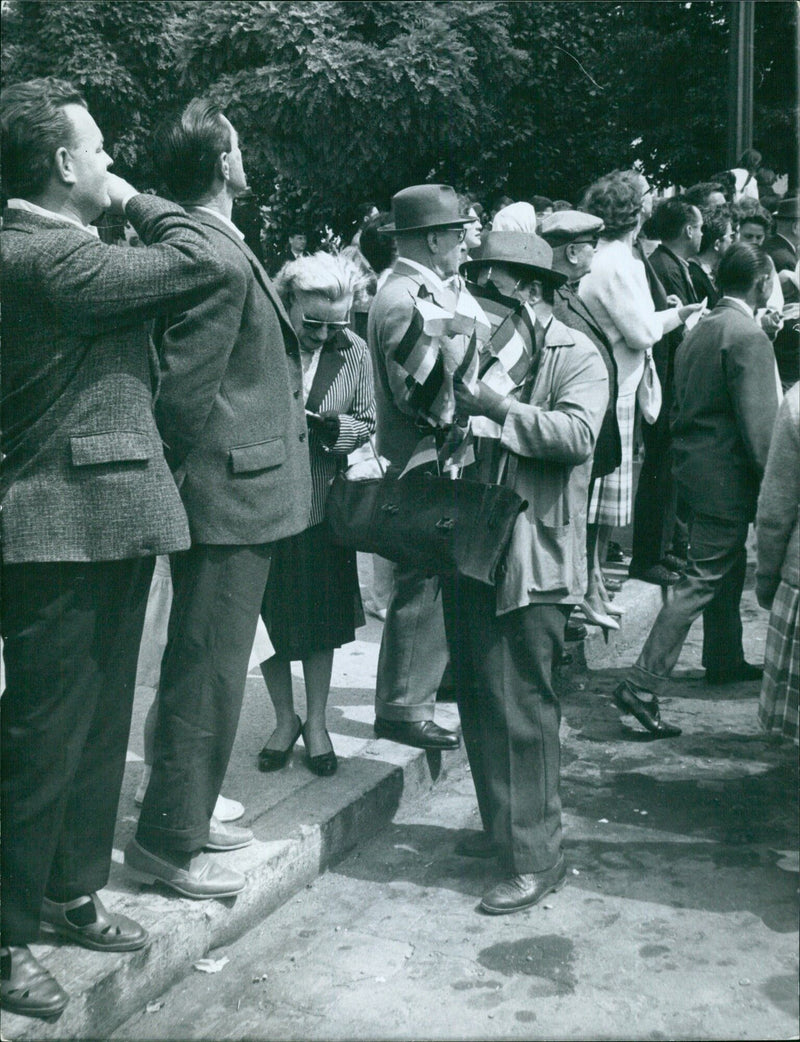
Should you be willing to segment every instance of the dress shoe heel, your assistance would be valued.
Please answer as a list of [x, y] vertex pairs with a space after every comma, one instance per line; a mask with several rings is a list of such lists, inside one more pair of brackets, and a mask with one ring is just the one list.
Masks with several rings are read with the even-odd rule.
[[298, 715], [296, 717], [296, 729], [293, 737], [288, 747], [282, 750], [271, 749], [265, 745], [258, 755], [258, 770], [266, 773], [281, 769], [288, 763], [295, 745], [303, 732], [303, 725]]
[[587, 624], [597, 626], [602, 628], [607, 642], [607, 637], [608, 631], [614, 631], [619, 630], [620, 626], [619, 622], [607, 614], [595, 610], [589, 602], [584, 600], [581, 605], [581, 610], [586, 620]]

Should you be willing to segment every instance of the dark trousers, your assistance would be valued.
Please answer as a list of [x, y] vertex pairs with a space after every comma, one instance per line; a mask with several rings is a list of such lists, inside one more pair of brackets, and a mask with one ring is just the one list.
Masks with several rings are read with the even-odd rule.
[[395, 564], [393, 588], [387, 611], [379, 655], [376, 683], [376, 715], [383, 719], [408, 722], [433, 720], [436, 695], [448, 661], [448, 651], [443, 617], [441, 581], [438, 577], [428, 578], [420, 571]]
[[269, 572], [272, 544], [252, 546], [199, 545], [171, 557], [173, 599], [160, 677], [152, 772], [139, 820], [137, 838], [145, 848], [189, 852], [199, 851], [208, 839], [210, 819], [225, 776], [239, 720], [250, 653]]
[[118, 802], [126, 760], [138, 652], [155, 558], [117, 561], [13, 564], [2, 567], [2, 628], [7, 684], [2, 700], [2, 945], [22, 945], [37, 940], [43, 895], [61, 903], [102, 889], [108, 880]]
[[666, 401], [655, 424], [641, 423], [641, 431], [645, 449], [645, 455], [640, 474], [634, 506], [631, 568], [635, 571], [644, 571], [658, 563], [672, 545], [678, 518], [677, 491], [672, 472], [672, 442], [669, 424], [669, 411]]
[[446, 616], [451, 643], [451, 659], [464, 738], [483, 824], [500, 848], [502, 867], [510, 874], [541, 872], [554, 867], [560, 855], [562, 839], [560, 785], [560, 705], [552, 684], [552, 667], [561, 654], [566, 619], [570, 608], [556, 605], [531, 605], [499, 616], [495, 615], [495, 589], [469, 580], [458, 580], [457, 584], [446, 584]]
[[689, 630], [702, 612], [704, 632], [703, 664], [706, 669], [721, 670], [735, 669], [744, 659], [742, 643], [742, 626], [739, 608], [746, 572], [746, 543], [748, 524], [695, 514], [690, 521], [687, 571], [658, 615], [641, 653], [628, 678], [634, 687], [660, 696], [678, 659]]

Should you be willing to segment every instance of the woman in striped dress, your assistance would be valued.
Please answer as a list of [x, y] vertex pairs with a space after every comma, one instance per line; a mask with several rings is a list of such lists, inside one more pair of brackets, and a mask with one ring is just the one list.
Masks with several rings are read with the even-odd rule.
[[[346, 466], [347, 455], [368, 440], [376, 425], [372, 368], [367, 344], [347, 327], [359, 274], [354, 265], [344, 257], [320, 253], [286, 264], [276, 278], [276, 286], [285, 304], [300, 343], [312, 479], [312, 506], [307, 530], [280, 542], [275, 548], [261, 612], [276, 654], [260, 665], [276, 712], [276, 727], [258, 757], [261, 771], [278, 770], [288, 762], [294, 743], [303, 734], [306, 763], [318, 775], [334, 774], [338, 765], [325, 720], [334, 649], [355, 639], [355, 627], [364, 624], [354, 552], [332, 544], [324, 518], [328, 490], [336, 471]], [[294, 710], [290, 662], [301, 660], [306, 688], [307, 717], [304, 725]]]
[[664, 335], [681, 325], [699, 305], [693, 305], [656, 312], [648, 286], [644, 265], [633, 253], [633, 244], [639, 232], [642, 215], [643, 180], [635, 171], [618, 171], [604, 177], [589, 188], [580, 208], [599, 217], [605, 222], [591, 269], [581, 280], [579, 293], [598, 320], [612, 347], [618, 373], [617, 416], [621, 439], [622, 459], [618, 468], [595, 483], [589, 510], [589, 523], [597, 526], [595, 557], [590, 566], [587, 601], [609, 603], [600, 566], [613, 528], [630, 524], [632, 511], [632, 466], [636, 392], [644, 370], [646, 356]]

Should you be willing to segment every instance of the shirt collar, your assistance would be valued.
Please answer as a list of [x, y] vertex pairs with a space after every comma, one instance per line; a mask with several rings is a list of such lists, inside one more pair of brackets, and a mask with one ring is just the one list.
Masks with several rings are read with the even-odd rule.
[[76, 218], [47, 209], [21, 198], [10, 198], [6, 204], [9, 209], [21, 210], [41, 216], [62, 223], [72, 224], [89, 234], [99, 238], [99, 231], [95, 225], [85, 225]]
[[217, 210], [200, 204], [196, 204], [190, 209], [199, 210], [211, 215], [221, 221], [232, 230], [241, 240], [245, 240], [245, 236], [232, 220]]
[[720, 302], [725, 301], [736, 305], [752, 318], [755, 319], [754, 313], [751, 307], [741, 299], [729, 296], [723, 296]]
[[446, 292], [448, 288], [435, 271], [413, 260], [406, 257], [398, 257], [397, 261], [418, 271], [424, 276], [427, 283], [434, 289], [442, 293]]

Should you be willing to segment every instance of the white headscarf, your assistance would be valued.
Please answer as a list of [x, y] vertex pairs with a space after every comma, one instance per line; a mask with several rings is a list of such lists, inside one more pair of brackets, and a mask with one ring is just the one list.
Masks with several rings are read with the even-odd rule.
[[536, 234], [536, 213], [534, 208], [529, 202], [516, 202], [498, 211], [492, 221], [492, 231], [510, 231]]

